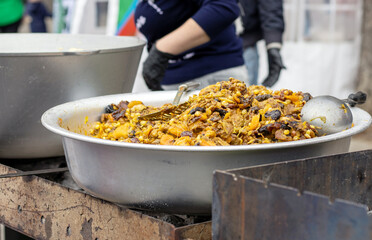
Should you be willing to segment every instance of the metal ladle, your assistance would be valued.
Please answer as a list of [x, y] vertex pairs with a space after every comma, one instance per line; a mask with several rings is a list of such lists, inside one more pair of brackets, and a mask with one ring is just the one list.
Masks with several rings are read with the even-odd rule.
[[318, 96], [311, 99], [304, 105], [301, 112], [302, 120], [308, 122], [312, 125], [319, 128], [318, 132], [320, 135], [336, 133], [348, 129], [352, 126], [353, 120], [352, 111], [351, 113], [350, 107], [353, 107], [357, 104], [362, 104], [366, 101], [367, 95], [362, 92], [358, 92], [354, 94], [350, 94], [347, 99], [341, 100], [335, 97], [327, 95], [322, 96]]
[[160, 110], [155, 112], [138, 117], [139, 120], [144, 120], [153, 121], [162, 120], [166, 121], [171, 119], [173, 116], [181, 114], [184, 111], [189, 107], [189, 102], [185, 102], [181, 104], [179, 104], [180, 101], [183, 94], [184, 93], [189, 91], [195, 89], [200, 86], [200, 82], [191, 82], [180, 85], [177, 92], [172, 104], [173, 104], [173, 106], [169, 108]]

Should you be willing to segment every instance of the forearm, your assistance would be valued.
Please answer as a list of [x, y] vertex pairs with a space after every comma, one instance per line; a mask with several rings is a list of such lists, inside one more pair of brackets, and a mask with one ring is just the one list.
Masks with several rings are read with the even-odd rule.
[[282, 43], [282, 36], [284, 31], [285, 25], [283, 15], [283, 0], [266, 0], [264, 1], [258, 1], [258, 7], [260, 18], [261, 26], [266, 44], [274, 43]]
[[189, 19], [185, 23], [175, 30], [158, 40], [155, 46], [161, 51], [175, 55], [179, 54], [190, 49], [206, 43], [216, 36], [223, 30], [232, 24], [239, 15], [240, 11], [236, 2], [229, 0], [200, 0], [198, 1], [201, 5], [200, 9]]
[[194, 21], [191, 17], [185, 23], [175, 30], [160, 39], [156, 42], [156, 46], [160, 51], [175, 55], [177, 55], [190, 49], [198, 46], [208, 42], [210, 38], [205, 31], [201, 28], [199, 24]]

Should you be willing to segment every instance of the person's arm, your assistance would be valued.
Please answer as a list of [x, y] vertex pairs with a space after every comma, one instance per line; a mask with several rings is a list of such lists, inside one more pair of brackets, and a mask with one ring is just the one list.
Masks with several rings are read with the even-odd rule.
[[266, 45], [273, 43], [282, 43], [282, 37], [285, 27], [284, 19], [283, 14], [283, 0], [262, 0], [258, 2], [258, 8], [261, 27]]
[[210, 41], [210, 38], [204, 30], [190, 17], [185, 23], [175, 30], [157, 41], [156, 44], [156, 48], [160, 51], [174, 55], [177, 55], [192, 48], [196, 47]]
[[212, 38], [217, 35], [227, 27], [231, 25], [239, 15], [240, 11], [236, 1], [230, 0], [199, 0], [195, 1], [200, 5], [200, 9], [196, 12], [197, 13], [185, 22], [185, 23], [175, 30], [157, 41], [156, 44], [158, 50], [176, 55], [193, 48], [201, 45], [207, 42]]
[[161, 83], [168, 65], [168, 60], [179, 54], [208, 42], [212, 38], [217, 35], [227, 27], [232, 24], [239, 15], [239, 8], [236, 1], [229, 0], [199, 0], [200, 8], [195, 15], [190, 18], [178, 28], [156, 41], [149, 52], [149, 56], [145, 61], [143, 67], [143, 77], [148, 87], [152, 90], [162, 90]]
[[149, 89], [154, 90], [162, 90], [161, 85], [161, 80], [163, 79], [166, 69], [168, 65], [168, 60], [181, 53], [185, 51], [205, 43], [211, 40], [204, 30], [190, 17], [185, 23], [175, 30], [157, 41], [153, 46], [150, 51], [148, 57], [144, 63], [143, 68], [143, 75], [145, 82]]
[[258, 6], [259, 13], [260, 17], [261, 27], [266, 45], [268, 57], [269, 74], [263, 82], [262, 85], [269, 87], [273, 86], [279, 79], [280, 73], [283, 68], [285, 69], [280, 52], [282, 45], [282, 36], [284, 31], [285, 25], [283, 15], [283, 0], [266, 0], [264, 1], [259, 1]]

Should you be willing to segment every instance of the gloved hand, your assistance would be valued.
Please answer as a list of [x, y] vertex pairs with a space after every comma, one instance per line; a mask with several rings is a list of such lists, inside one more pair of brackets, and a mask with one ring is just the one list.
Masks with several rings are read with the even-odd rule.
[[159, 90], [163, 90], [161, 86], [161, 82], [165, 74], [165, 72], [168, 66], [168, 60], [174, 57], [174, 55], [162, 52], [156, 48], [156, 45], [154, 44], [151, 49], [148, 56], [143, 65], [143, 69], [142, 73], [145, 81], [148, 88], [154, 91]]
[[267, 50], [268, 56], [269, 73], [265, 80], [263, 81], [262, 85], [267, 87], [271, 87], [278, 81], [281, 70], [281, 69], [285, 69], [287, 68], [283, 65], [282, 60], [280, 53], [280, 49], [278, 48], [271, 48]]

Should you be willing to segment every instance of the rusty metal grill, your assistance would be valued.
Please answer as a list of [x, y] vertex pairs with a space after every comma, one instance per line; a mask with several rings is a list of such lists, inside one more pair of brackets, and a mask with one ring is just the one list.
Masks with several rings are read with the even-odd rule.
[[[204, 240], [211, 239], [211, 216], [205, 216], [167, 215], [168, 214], [146, 212], [124, 208], [114, 204], [94, 197], [86, 193], [69, 179], [69, 172], [63, 173], [46, 174], [39, 176], [29, 176], [6, 178], [0, 179], [0, 223], [32, 238], [39, 239], [91, 239], [95, 240], [108, 239], [145, 239], [164, 240], [197, 239]], [[53, 168], [66, 166], [65, 157], [34, 159], [0, 159], [0, 174], [12, 173], [18, 170], [27, 171], [36, 169]]]
[[[215, 172], [213, 180], [213, 204], [212, 219], [208, 216], [196, 216], [176, 215], [148, 212], [124, 208], [89, 195], [75, 185], [67, 183], [69, 173], [47, 174], [41, 177], [27, 176], [0, 179], [0, 222], [26, 235], [36, 239], [119, 239], [165, 239], [169, 240], [188, 239], [234, 239], [337, 239], [341, 240], [352, 239], [372, 239], [372, 222], [369, 211], [372, 206], [372, 150], [361, 151], [250, 167]], [[0, 174], [15, 172], [15, 168], [25, 171], [40, 168], [62, 167], [66, 165], [64, 157], [59, 158], [18, 161], [1, 159]]]
[[340, 240], [353, 239], [372, 239], [372, 220], [369, 214], [369, 210], [372, 206], [372, 150], [363, 151], [312, 158], [225, 171], [216, 171], [214, 175], [213, 195], [212, 230], [214, 239], [309, 239], [336, 239]]

